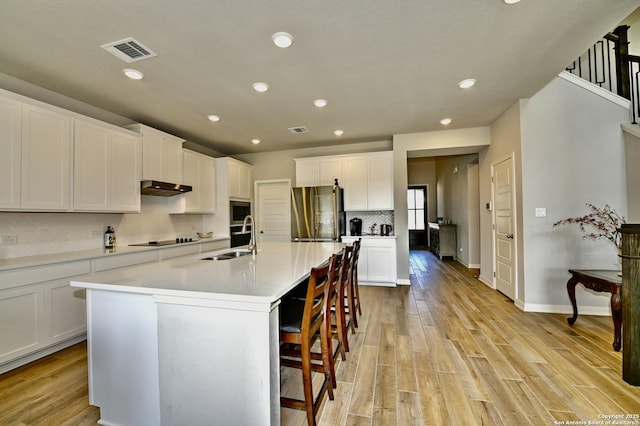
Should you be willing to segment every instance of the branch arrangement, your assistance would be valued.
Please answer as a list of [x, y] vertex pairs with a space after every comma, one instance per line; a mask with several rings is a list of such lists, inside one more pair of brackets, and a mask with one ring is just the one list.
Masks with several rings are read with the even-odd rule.
[[611, 208], [608, 204], [601, 208], [594, 206], [593, 204], [587, 203], [590, 213], [579, 217], [563, 219], [554, 223], [553, 227], [564, 224], [577, 224], [580, 230], [584, 233], [583, 238], [596, 240], [602, 238], [606, 239], [613, 244], [617, 248], [621, 246], [621, 235], [619, 231], [622, 224], [626, 223], [626, 219], [618, 214], [615, 209]]

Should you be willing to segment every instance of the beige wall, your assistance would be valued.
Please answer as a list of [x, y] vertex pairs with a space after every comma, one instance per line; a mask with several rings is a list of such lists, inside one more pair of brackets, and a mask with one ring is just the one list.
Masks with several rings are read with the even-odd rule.
[[[479, 174], [480, 204], [483, 205], [488, 202], [492, 201], [491, 179], [492, 165], [509, 156], [514, 156], [516, 187], [516, 202], [515, 209], [516, 227], [520, 222], [517, 218], [521, 216], [521, 205], [522, 193], [520, 184], [521, 180], [520, 119], [520, 110], [522, 101], [515, 103], [500, 116], [491, 126], [491, 146], [480, 152], [479, 159]], [[480, 280], [493, 287], [493, 227], [492, 212], [486, 209], [480, 209]], [[517, 252], [522, 253], [521, 247], [522, 240], [517, 237], [516, 242], [520, 248]], [[521, 235], [521, 229], [516, 228], [516, 236]], [[522, 262], [523, 258], [519, 258], [517, 262]], [[521, 266], [518, 271], [522, 270]]]
[[[553, 223], [564, 218], [587, 214], [586, 202], [600, 206], [609, 204], [622, 215], [627, 216], [627, 176], [625, 172], [625, 145], [621, 124], [629, 120], [628, 102], [621, 98], [600, 95], [598, 90], [591, 85], [565, 78], [563, 73], [522, 105], [520, 110], [522, 158], [522, 207], [520, 235], [524, 243], [522, 257], [526, 257], [522, 270], [520, 286], [525, 289], [520, 298], [526, 310], [543, 311], [558, 311], [558, 306], [567, 306], [566, 284], [569, 268], [613, 269], [618, 267], [615, 247], [604, 240], [582, 239], [583, 234], [574, 226], [552, 227]], [[599, 308], [599, 314], [608, 313], [609, 297], [605, 294], [597, 294], [578, 288], [576, 296], [583, 311]], [[535, 208], [546, 208], [547, 217], [535, 217]], [[639, 182], [636, 175], [629, 182], [633, 189]]]

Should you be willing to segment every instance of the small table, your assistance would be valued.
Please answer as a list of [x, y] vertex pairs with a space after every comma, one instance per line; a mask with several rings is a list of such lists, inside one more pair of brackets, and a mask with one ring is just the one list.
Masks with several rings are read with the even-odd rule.
[[611, 305], [612, 317], [614, 325], [614, 334], [613, 349], [618, 352], [621, 347], [622, 304], [621, 301], [621, 292], [622, 278], [617, 274], [621, 271], [613, 270], [584, 270], [570, 269], [569, 272], [572, 276], [567, 283], [567, 291], [573, 307], [573, 317], [566, 319], [571, 326], [577, 321], [578, 313], [575, 295], [575, 288], [578, 283], [582, 283], [587, 288], [599, 292], [606, 292], [611, 293]]

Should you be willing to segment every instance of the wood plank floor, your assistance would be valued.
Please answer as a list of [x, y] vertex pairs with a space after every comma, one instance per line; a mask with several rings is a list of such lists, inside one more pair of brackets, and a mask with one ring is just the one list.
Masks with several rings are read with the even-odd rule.
[[[573, 327], [568, 326], [565, 315], [525, 313], [516, 308], [511, 301], [474, 278], [473, 273], [454, 261], [440, 261], [427, 251], [411, 252], [411, 285], [394, 288], [360, 287], [364, 311], [357, 333], [350, 336], [351, 353], [337, 366], [338, 384], [333, 402], [325, 399], [319, 421], [325, 425], [551, 425], [569, 421], [596, 422], [604, 415], [640, 415], [640, 387], [629, 386], [621, 378], [621, 354], [612, 351], [613, 327], [610, 317], [581, 316]], [[98, 409], [87, 404], [86, 345], [81, 344], [0, 376], [0, 425], [94, 425], [99, 417]], [[282, 393], [299, 393], [299, 372], [283, 368]], [[295, 426], [307, 424], [302, 411], [282, 409], [282, 424]]]

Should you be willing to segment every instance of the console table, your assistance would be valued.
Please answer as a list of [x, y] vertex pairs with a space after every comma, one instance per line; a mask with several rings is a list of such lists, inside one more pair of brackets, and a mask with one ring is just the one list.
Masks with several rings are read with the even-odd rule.
[[454, 258], [457, 256], [456, 249], [457, 242], [456, 237], [456, 224], [444, 224], [428, 223], [430, 244], [431, 251], [442, 260], [443, 256], [450, 256]]
[[571, 278], [567, 281], [567, 291], [573, 307], [573, 317], [566, 319], [571, 326], [577, 321], [578, 313], [575, 295], [575, 288], [578, 283], [582, 283], [584, 287], [599, 292], [607, 292], [611, 294], [611, 305], [612, 317], [614, 325], [614, 334], [613, 349], [618, 352], [621, 347], [622, 304], [621, 301], [621, 292], [622, 278], [618, 275], [619, 271], [613, 270], [586, 270], [570, 269]]

